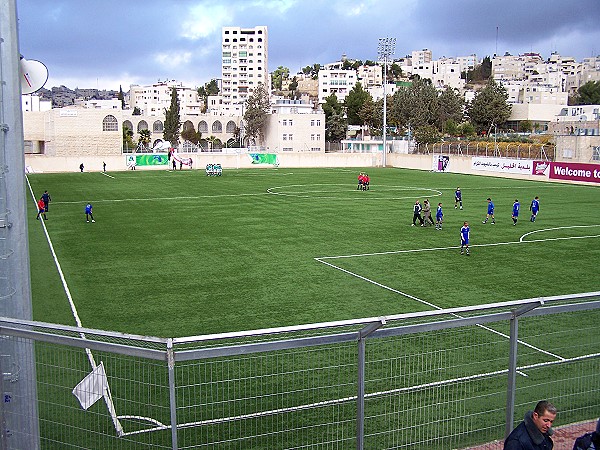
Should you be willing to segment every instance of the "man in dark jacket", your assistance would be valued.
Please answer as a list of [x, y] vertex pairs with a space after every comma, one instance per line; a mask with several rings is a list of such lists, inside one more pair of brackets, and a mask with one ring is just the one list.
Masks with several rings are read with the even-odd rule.
[[553, 432], [551, 428], [557, 414], [557, 408], [551, 403], [545, 400], [537, 403], [534, 411], [527, 412], [524, 419], [510, 434], [505, 441], [504, 446], [504, 450], [551, 450], [553, 447], [553, 442], [550, 436]]

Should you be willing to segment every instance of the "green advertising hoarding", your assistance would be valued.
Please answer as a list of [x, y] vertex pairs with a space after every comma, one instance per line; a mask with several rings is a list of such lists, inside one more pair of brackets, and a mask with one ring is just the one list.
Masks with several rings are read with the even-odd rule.
[[165, 154], [137, 154], [133, 155], [126, 155], [126, 164], [128, 167], [135, 166], [143, 166], [168, 165], [168, 156]]

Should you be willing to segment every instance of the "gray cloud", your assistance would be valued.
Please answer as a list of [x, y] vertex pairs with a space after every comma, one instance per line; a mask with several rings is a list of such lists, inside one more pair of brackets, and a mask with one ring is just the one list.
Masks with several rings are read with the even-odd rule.
[[600, 52], [600, 11], [597, 0], [582, 0], [575, 4], [569, 1], [549, 0], [541, 3], [528, 0], [513, 0], [481, 2], [473, 0], [436, 1], [400, 0], [314, 0], [310, 2], [291, 0], [180, 0], [169, 2], [152, 0], [128, 2], [109, 0], [94, 2], [75, 0], [42, 1], [38, 0], [17, 0], [21, 51], [26, 57], [43, 61], [50, 69], [50, 85], [70, 83], [70, 87], [95, 87], [117, 89], [120, 83], [126, 90], [131, 83], [151, 83], [159, 79], [176, 79], [192, 85], [200, 85], [220, 75], [220, 31], [222, 25], [269, 26], [269, 70], [284, 65], [294, 72], [309, 64], [333, 62], [343, 54], [360, 59], [377, 59], [377, 38], [387, 36], [397, 37], [396, 56], [404, 56], [413, 50], [430, 48], [435, 57], [476, 54], [480, 57], [493, 54], [498, 46], [498, 53], [540, 52], [545, 58], [553, 51], [579, 59]]

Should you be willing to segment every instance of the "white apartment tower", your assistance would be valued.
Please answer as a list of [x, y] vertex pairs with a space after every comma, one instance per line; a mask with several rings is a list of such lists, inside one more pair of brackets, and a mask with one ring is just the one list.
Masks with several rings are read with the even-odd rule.
[[253, 28], [229, 27], [222, 27], [222, 87], [221, 92], [223, 104], [221, 111], [236, 111], [235, 105], [243, 104], [256, 87], [261, 83], [267, 87], [269, 93], [268, 62], [268, 38], [266, 26], [258, 26]]

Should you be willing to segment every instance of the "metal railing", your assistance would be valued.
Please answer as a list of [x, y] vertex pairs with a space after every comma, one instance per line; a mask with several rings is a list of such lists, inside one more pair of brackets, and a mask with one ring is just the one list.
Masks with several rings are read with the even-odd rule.
[[[34, 349], [37, 380], [41, 448], [168, 448], [172, 449], [243, 448], [421, 448], [425, 443], [432, 448], [463, 448], [504, 438], [524, 411], [541, 398], [549, 398], [559, 407], [561, 424], [596, 418], [600, 402], [600, 336], [596, 329], [600, 313], [600, 292], [593, 292], [364, 319], [180, 338], [148, 337], [37, 322], [0, 318], [0, 336]], [[90, 357], [106, 371], [105, 383], [91, 407], [84, 411], [72, 389], [91, 372]], [[0, 357], [4, 392], [10, 392], [10, 385], [19, 382], [20, 368]], [[3, 403], [2, 423], [11, 423], [11, 403]], [[7, 435], [4, 448], [12, 448]]]

